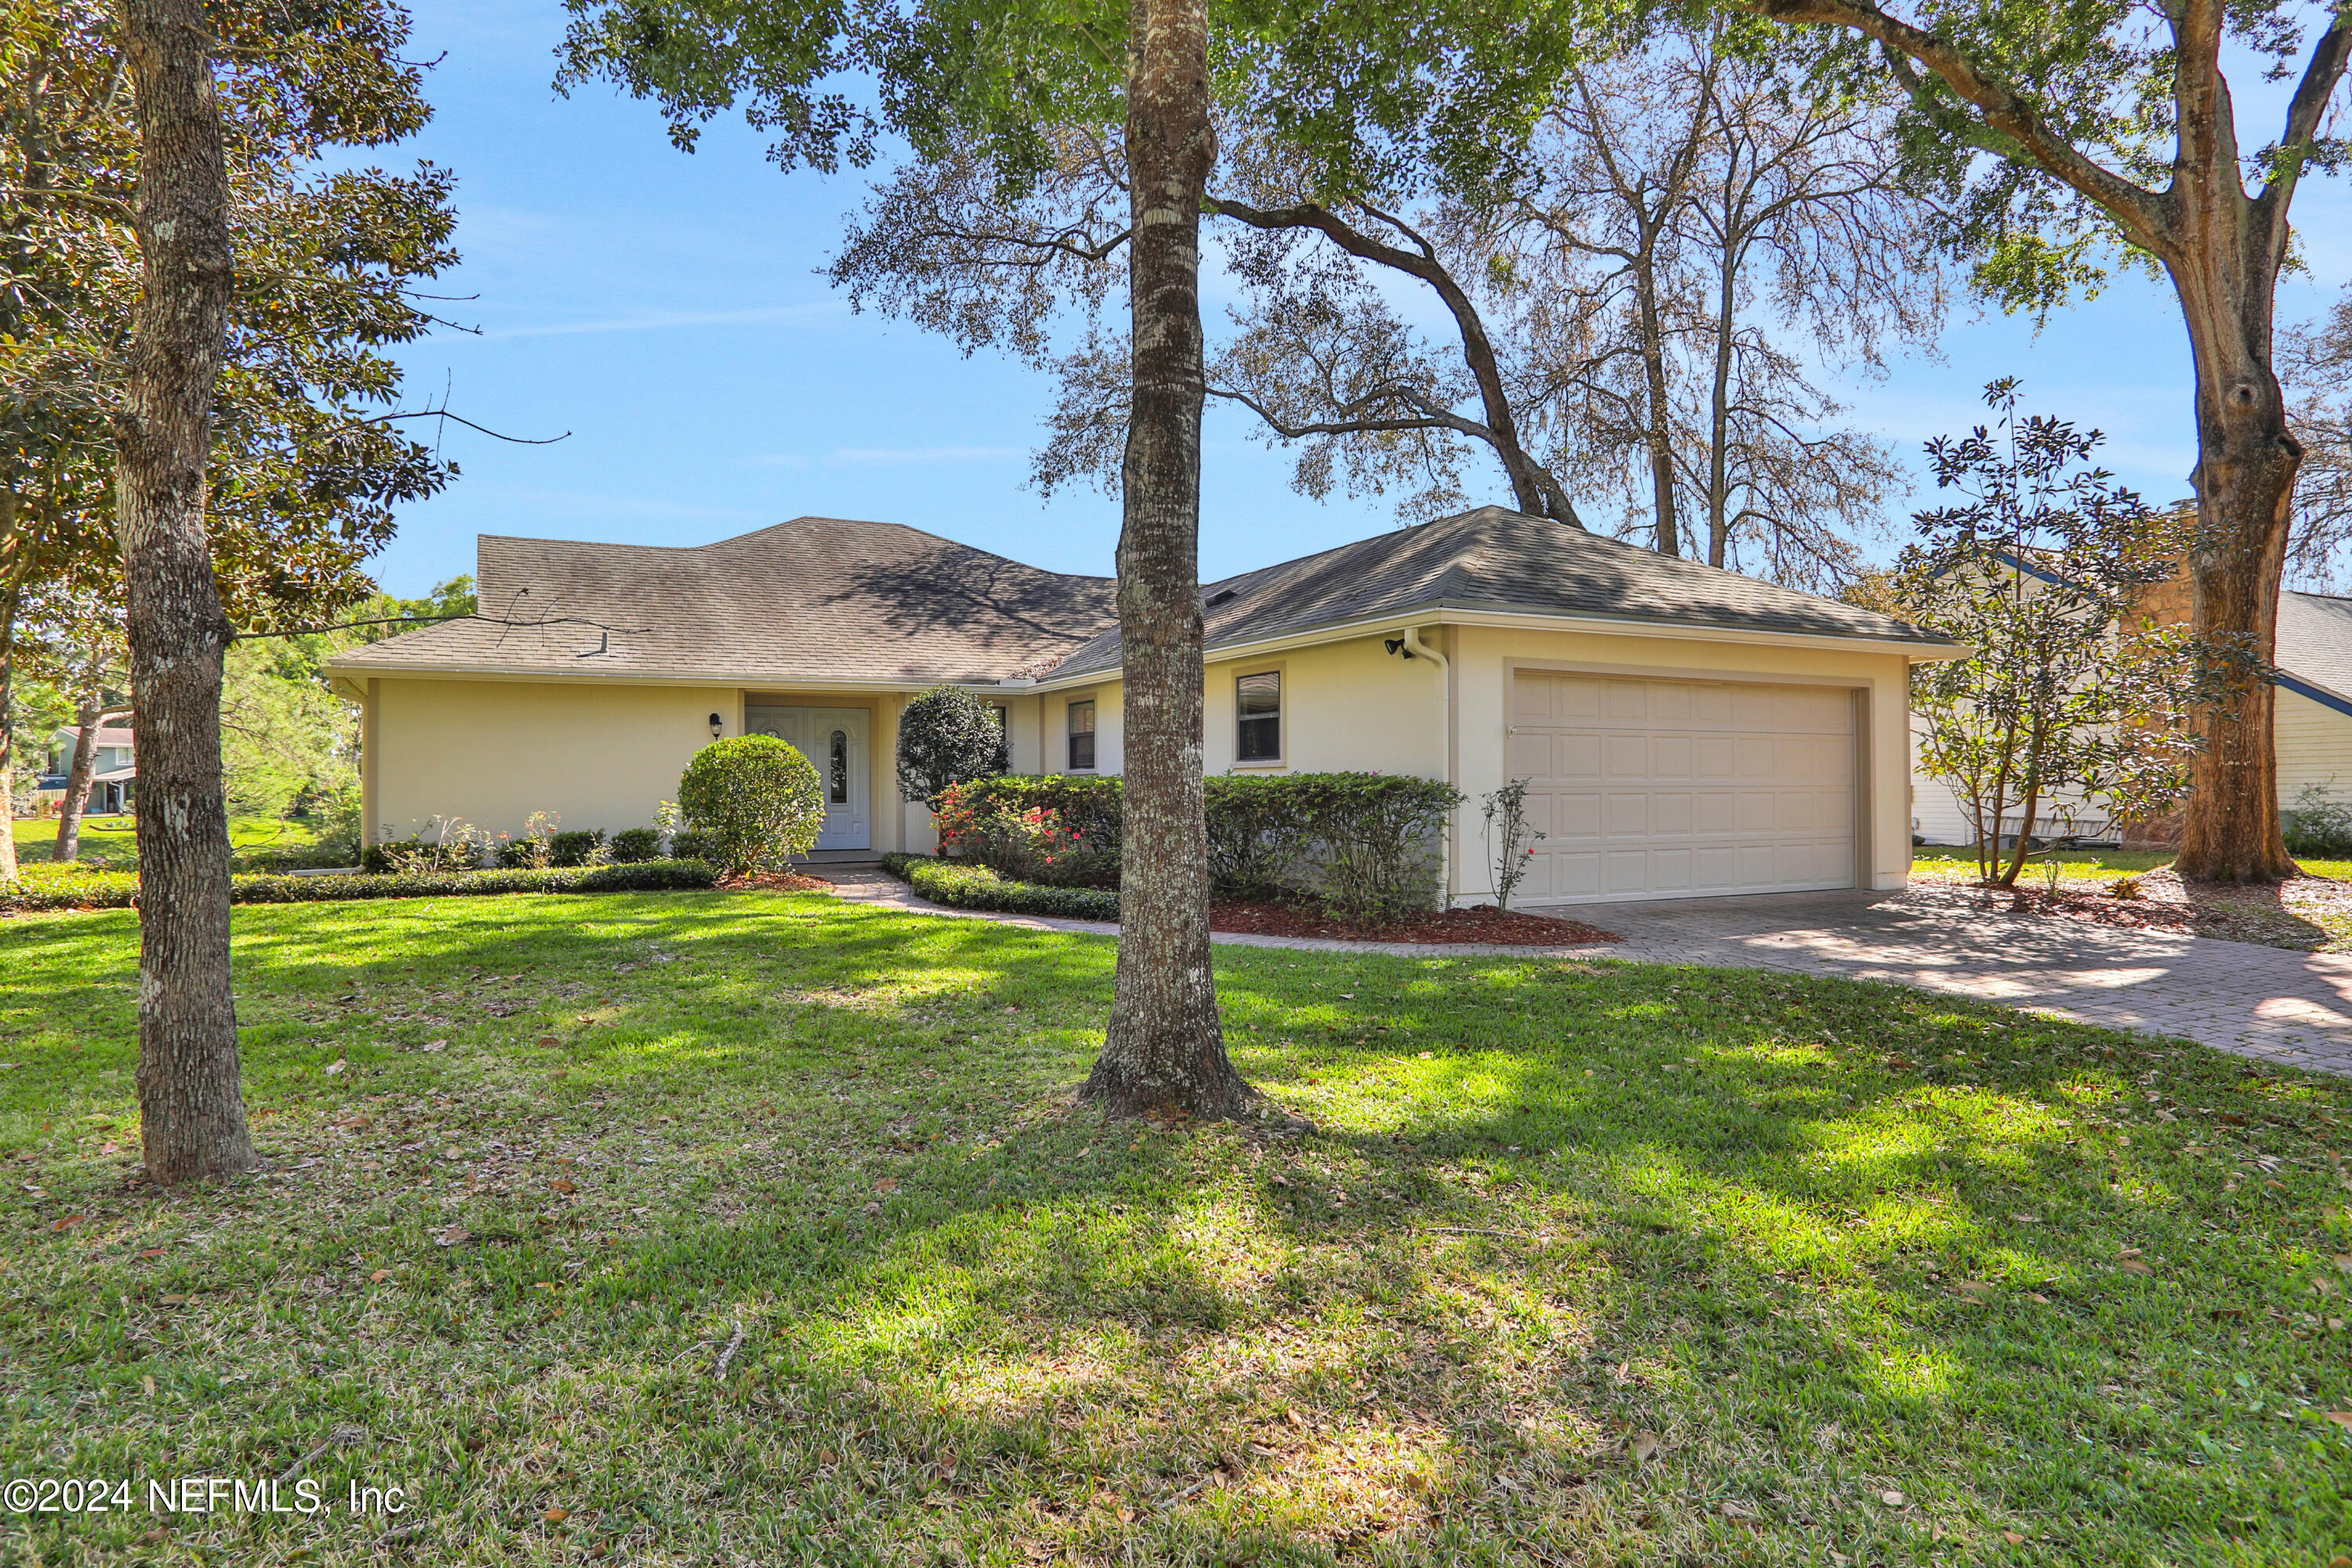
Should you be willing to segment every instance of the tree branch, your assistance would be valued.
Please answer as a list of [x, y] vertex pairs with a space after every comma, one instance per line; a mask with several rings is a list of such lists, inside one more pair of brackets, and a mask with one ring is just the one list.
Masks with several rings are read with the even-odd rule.
[[1734, 0], [1738, 8], [1780, 22], [1843, 26], [1871, 38], [1891, 54], [1916, 60], [1944, 80], [1964, 100], [1977, 109], [1990, 127], [2021, 144], [2044, 171], [2111, 213], [2134, 242], [2159, 256], [2175, 248], [2172, 227], [2162, 199], [2090, 159], [2047, 122], [2021, 93], [1979, 67], [1961, 50], [1936, 34], [1890, 16], [1866, 0]]

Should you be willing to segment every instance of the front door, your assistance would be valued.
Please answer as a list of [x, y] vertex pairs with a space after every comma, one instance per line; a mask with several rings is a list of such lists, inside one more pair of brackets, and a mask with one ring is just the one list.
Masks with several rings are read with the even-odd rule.
[[796, 747], [816, 769], [826, 803], [825, 823], [814, 847], [817, 850], [864, 849], [871, 847], [869, 761], [870, 712], [862, 709], [831, 709], [791, 706], [752, 706], [746, 709], [747, 732], [775, 736]]

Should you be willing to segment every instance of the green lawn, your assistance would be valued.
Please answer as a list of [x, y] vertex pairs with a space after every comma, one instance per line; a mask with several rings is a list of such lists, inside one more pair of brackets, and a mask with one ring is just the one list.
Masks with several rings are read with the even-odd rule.
[[[100, 869], [136, 869], [135, 816], [124, 815], [85, 818], [80, 831], [79, 863]], [[315, 842], [315, 832], [303, 823], [263, 818], [238, 817], [230, 819], [231, 842], [235, 850], [299, 847]], [[28, 868], [52, 862], [58, 824], [52, 818], [16, 819], [13, 824], [20, 862]]]
[[[118, 912], [0, 921], [0, 1346], [5, 1347], [0, 1476], [129, 1477], [139, 1506], [96, 1518], [0, 1516], [0, 1562], [184, 1563], [1806, 1563], [2329, 1564], [2352, 1548], [2350, 1314], [2344, 1083], [2255, 1071], [2231, 1058], [1900, 990], [1748, 973], [1491, 959], [1416, 960], [1220, 948], [1217, 963], [1240, 1064], [1305, 1130], [1106, 1125], [1067, 1095], [1097, 1047], [1114, 948], [1108, 941], [766, 895], [686, 894], [246, 908], [236, 913], [248, 1093], [271, 1173], [236, 1189], [161, 1197], [133, 1184], [133, 921]], [[310, 1461], [333, 1513], [149, 1516], [149, 1479], [283, 1475], [343, 1427], [347, 1441]], [[413, 1489], [394, 1546], [341, 1510], [351, 1484]]]
[[[2150, 850], [2073, 850], [2046, 852], [2032, 858], [2020, 880], [2038, 887], [2048, 865], [2059, 866], [2062, 885], [2101, 884], [2171, 865], [2176, 853], [2168, 849]], [[1976, 877], [1978, 865], [1970, 851], [1940, 847], [1915, 847], [1912, 868], [1915, 874]], [[2298, 862], [2308, 875], [2341, 880], [2352, 879], [2352, 860], [2302, 859]]]

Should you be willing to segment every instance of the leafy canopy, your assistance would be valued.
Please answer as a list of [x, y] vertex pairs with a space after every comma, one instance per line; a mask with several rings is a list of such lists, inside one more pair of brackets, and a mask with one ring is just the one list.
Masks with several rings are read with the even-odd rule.
[[907, 801], [932, 802], [952, 785], [1008, 770], [1010, 763], [1001, 710], [963, 688], [940, 684], [911, 700], [900, 718], [896, 775], [901, 795]]

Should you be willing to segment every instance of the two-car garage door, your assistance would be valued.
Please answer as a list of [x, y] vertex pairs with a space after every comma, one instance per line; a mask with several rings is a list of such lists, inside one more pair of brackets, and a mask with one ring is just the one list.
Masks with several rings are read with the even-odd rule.
[[1529, 820], [1544, 834], [1517, 897], [1526, 900], [1617, 900], [1846, 888], [1855, 881], [1856, 750], [1853, 694], [1845, 688], [1664, 679], [1521, 670], [1515, 673], [1507, 752], [1510, 777], [1529, 779]]

